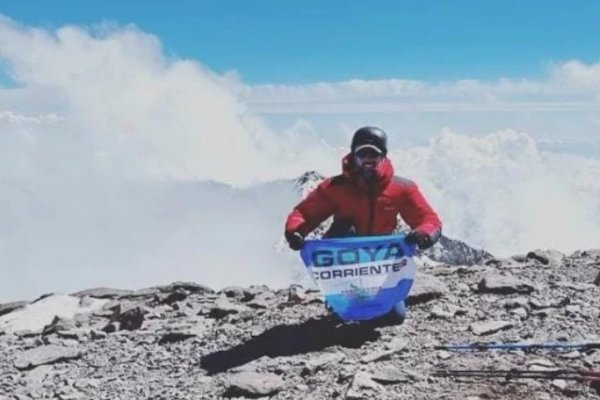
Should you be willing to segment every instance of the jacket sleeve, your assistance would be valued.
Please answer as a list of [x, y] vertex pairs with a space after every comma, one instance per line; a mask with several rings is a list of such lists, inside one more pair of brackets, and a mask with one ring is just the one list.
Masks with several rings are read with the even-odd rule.
[[329, 195], [328, 190], [330, 182], [327, 180], [317, 186], [317, 188], [308, 194], [308, 196], [297, 205], [288, 216], [285, 227], [285, 232], [292, 232], [299, 231], [304, 237], [317, 227], [325, 220], [335, 212], [335, 206]]
[[401, 199], [400, 214], [402, 218], [412, 229], [428, 234], [434, 243], [437, 241], [441, 235], [442, 225], [441, 221], [436, 213], [428, 203], [416, 184], [411, 181], [407, 180], [404, 184], [404, 190]]

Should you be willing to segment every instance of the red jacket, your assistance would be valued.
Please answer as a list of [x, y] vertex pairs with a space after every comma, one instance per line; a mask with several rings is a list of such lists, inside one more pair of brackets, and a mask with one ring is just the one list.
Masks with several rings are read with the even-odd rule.
[[391, 234], [397, 227], [397, 215], [400, 214], [401, 218], [413, 229], [429, 234], [433, 241], [437, 240], [441, 233], [441, 221], [422, 195], [416, 184], [410, 180], [394, 176], [393, 166], [387, 157], [377, 166], [375, 183], [370, 186], [354, 165], [352, 155], [343, 157], [342, 164], [343, 174], [325, 180], [303, 200], [298, 204], [288, 216], [285, 228], [286, 232], [300, 232], [304, 237], [333, 214], [335, 220], [349, 220], [354, 227], [358, 236]]

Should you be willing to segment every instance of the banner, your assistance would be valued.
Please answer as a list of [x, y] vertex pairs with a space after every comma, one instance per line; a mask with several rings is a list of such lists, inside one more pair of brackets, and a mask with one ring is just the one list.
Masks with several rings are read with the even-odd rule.
[[343, 320], [368, 320], [390, 312], [395, 303], [407, 297], [414, 279], [416, 267], [412, 258], [415, 248], [404, 243], [404, 235], [373, 236], [315, 240], [307, 240], [300, 254], [306, 267], [324, 296], [326, 301]]

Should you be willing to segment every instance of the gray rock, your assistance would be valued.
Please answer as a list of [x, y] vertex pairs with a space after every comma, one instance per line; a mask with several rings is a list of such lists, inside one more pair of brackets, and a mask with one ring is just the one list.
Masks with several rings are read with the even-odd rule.
[[121, 304], [125, 302], [126, 301], [111, 299], [113, 300], [108, 300], [107, 302], [102, 305], [101, 310], [106, 311], [113, 311], [116, 309], [120, 310], [121, 308]]
[[103, 306], [101, 311], [106, 312], [106, 313], [97, 312], [93, 315], [100, 316], [110, 317], [111, 321], [117, 321], [121, 313], [125, 312], [130, 309], [135, 308], [139, 303], [127, 300], [120, 301], [111, 301]]
[[527, 255], [525, 254], [516, 254], [518, 255], [513, 255], [511, 258], [516, 261], [522, 263], [524, 263], [528, 261], [527, 259]]
[[162, 344], [178, 342], [186, 340], [203, 336], [212, 325], [205, 321], [201, 321], [193, 325], [180, 329], [174, 330], [166, 333], [161, 336], [158, 343]]
[[89, 330], [81, 328], [76, 329], [62, 330], [57, 330], [56, 333], [58, 337], [65, 339], [69, 339], [81, 342], [85, 340], [85, 339], [89, 334]]
[[243, 306], [234, 304], [225, 298], [219, 298], [215, 303], [215, 305], [210, 309], [209, 314], [210, 318], [220, 319], [228, 315], [240, 313], [248, 310], [248, 307]]
[[565, 312], [566, 314], [571, 316], [576, 315], [581, 313], [582, 310], [580, 305], [570, 305], [566, 307], [565, 308]]
[[88, 388], [98, 388], [101, 384], [99, 380], [97, 379], [78, 379], [73, 383], [73, 387], [77, 388], [82, 390]]
[[39, 331], [33, 330], [29, 330], [25, 329], [27, 330], [21, 330], [13, 332], [14, 335], [21, 339], [26, 338], [32, 338], [40, 335], [41, 332]]
[[253, 398], [268, 396], [275, 394], [282, 390], [285, 386], [285, 382], [277, 375], [272, 373], [241, 372], [229, 376], [225, 397], [234, 397], [243, 396]]
[[[119, 300], [138, 301], [142, 301], [156, 299], [157, 295], [161, 293], [160, 289], [156, 287], [152, 287], [148, 288], [145, 288], [133, 291], [132, 293], [125, 294], [118, 297]], [[164, 291], [167, 292], [169, 291]]]
[[57, 293], [45, 293], [41, 295], [37, 298], [30, 303], [32, 304], [36, 303], [44, 299], [52, 296], [56, 294]]
[[313, 373], [318, 370], [324, 369], [338, 364], [346, 358], [346, 355], [340, 352], [335, 353], [326, 353], [310, 358], [304, 362], [305, 367], [303, 371], [304, 375]]
[[382, 386], [373, 380], [373, 376], [366, 372], [360, 371], [355, 374], [351, 385], [346, 393], [346, 399], [353, 400], [374, 398], [378, 394], [382, 391]]
[[250, 301], [256, 296], [251, 291], [245, 288], [237, 286], [230, 286], [222, 289], [216, 294], [224, 294], [226, 297], [235, 299], [244, 302]]
[[8, 303], [0, 304], [0, 316], [22, 309], [27, 305], [30, 303], [27, 301], [18, 301], [16, 302], [12, 302]]
[[178, 290], [184, 290], [190, 293], [203, 295], [204, 294], [216, 293], [212, 289], [207, 286], [199, 284], [192, 282], [185, 282], [177, 281], [165, 286], [157, 287], [162, 292], [172, 292]]
[[18, 356], [14, 363], [15, 367], [20, 370], [26, 370], [34, 368], [41, 365], [51, 364], [64, 361], [80, 358], [84, 352], [79, 348], [58, 346], [54, 345], [49, 345], [47, 346], [42, 346], [28, 350], [18, 355]]
[[387, 365], [389, 366], [384, 366], [372, 371], [371, 372], [371, 379], [377, 383], [386, 384], [394, 384], [406, 382], [410, 382], [411, 380], [409, 376], [402, 371], [402, 369], [397, 366]]
[[556, 367], [555, 363], [545, 358], [537, 358], [532, 360], [527, 361], [526, 365], [528, 365], [533, 371], [534, 367], [541, 367], [546, 369], [544, 370], [549, 370], [557, 368]]
[[535, 310], [531, 311], [531, 315], [542, 318], [546, 318], [551, 315], [555, 311], [552, 309], [538, 309], [540, 310]]
[[370, 352], [366, 355], [361, 358], [361, 363], [370, 363], [374, 362], [388, 359], [395, 354], [405, 350], [408, 344], [408, 341], [402, 338], [397, 338], [386, 344], [386, 350], [379, 350]]
[[460, 292], [466, 293], [471, 291], [470, 286], [464, 283], [460, 282], [455, 285], [455, 291]]
[[514, 323], [507, 321], [486, 321], [484, 322], [472, 323], [469, 328], [474, 334], [480, 336], [493, 334], [502, 330], [506, 330], [514, 327]]
[[94, 302], [93, 298], [89, 296], [84, 296], [80, 298], [79, 305], [81, 307], [85, 307], [85, 308], [93, 306]]
[[136, 307], [129, 309], [118, 316], [119, 328], [126, 330], [136, 330], [142, 327], [144, 319], [145, 312], [144, 308], [140, 306], [136, 306]]
[[455, 306], [450, 304], [443, 307], [438, 305], [433, 307], [429, 316], [430, 318], [435, 319], [445, 319], [450, 320], [456, 315], [462, 315], [466, 314], [466, 310]]
[[482, 249], [476, 249], [461, 241], [449, 238], [443, 235], [435, 245], [423, 253], [433, 260], [439, 262], [452, 265], [469, 265], [482, 264], [488, 260], [493, 259], [493, 255]]
[[406, 301], [408, 305], [414, 305], [428, 302], [443, 297], [448, 291], [447, 286], [440, 280], [434, 276], [418, 272], [417, 272], [412, 289]]
[[525, 281], [520, 280], [511, 275], [500, 275], [495, 272], [484, 277], [478, 284], [478, 291], [481, 293], [510, 294], [517, 293], [528, 294], [534, 291], [534, 286]]
[[301, 285], [294, 284], [289, 287], [288, 292], [288, 303], [301, 303], [306, 300], [306, 293], [305, 291]]
[[66, 331], [74, 329], [78, 327], [77, 323], [72, 319], [63, 318], [55, 316], [51, 323], [45, 326], [42, 330], [42, 335], [46, 335], [54, 333], [58, 331]]
[[90, 331], [90, 336], [92, 340], [98, 340], [103, 339], [107, 337], [107, 332], [100, 330], [93, 329], [91, 330]]
[[556, 308], [563, 307], [569, 304], [570, 304], [571, 301], [569, 297], [565, 297], [561, 299], [557, 299], [553, 301], [541, 301], [537, 299], [530, 299], [529, 303], [531, 307], [535, 309], [552, 308]]
[[565, 256], [564, 254], [558, 251], [554, 250], [535, 250], [527, 253], [527, 260], [534, 260], [544, 265], [559, 265], [564, 260]]
[[[52, 365], [43, 365], [35, 368], [25, 373], [24, 382], [30, 394], [33, 392], [37, 394], [44, 391], [42, 387], [45, 379], [52, 373], [53, 369]], [[41, 395], [36, 397], [42, 397]]]
[[103, 327], [101, 331], [107, 334], [113, 333], [118, 331], [120, 327], [118, 322], [114, 321], [110, 321]]
[[529, 306], [529, 299], [526, 297], [516, 297], [518, 298], [509, 299], [504, 302], [503, 305], [507, 310], [515, 309], [516, 308], [528, 308]]
[[548, 257], [538, 253], [534, 252], [529, 252], [526, 257], [529, 261], [531, 259], [539, 262], [544, 265], [550, 264], [549, 263], [550, 261]]
[[560, 379], [556, 379], [551, 382], [552, 386], [553, 386], [562, 391], [566, 389], [567, 385], [567, 382], [564, 380]]
[[260, 298], [255, 298], [245, 303], [246, 306], [253, 309], [267, 309], [269, 308], [269, 304], [267, 300], [259, 297]]
[[85, 395], [77, 390], [71, 387], [62, 387], [55, 392], [55, 396], [54, 397], [60, 400], [80, 400], [85, 398]]
[[580, 292], [584, 292], [588, 290], [596, 288], [596, 286], [592, 284], [586, 284], [584, 283], [580, 284], [572, 282], [563, 281], [560, 281], [556, 282], [551, 282], [550, 285], [554, 287], [560, 288], [564, 288], [569, 289]]
[[161, 300], [161, 303], [166, 304], [173, 304], [173, 303], [185, 300], [188, 296], [188, 292], [182, 289], [176, 289]]
[[93, 288], [84, 290], [71, 294], [73, 296], [80, 297], [82, 298], [86, 296], [94, 298], [108, 299], [112, 298], [116, 298], [134, 293], [132, 290], [127, 290], [111, 288], [100, 287], [98, 288]]
[[522, 307], [520, 307], [510, 310], [510, 314], [514, 315], [522, 319], [526, 318], [529, 314], [527, 309]]
[[433, 308], [429, 316], [430, 319], [452, 319], [454, 315], [455, 314], [444, 310], [440, 308]]
[[563, 354], [561, 354], [561, 358], [572, 360], [573, 359], [577, 359], [582, 357], [582, 354], [578, 351], [573, 351]]

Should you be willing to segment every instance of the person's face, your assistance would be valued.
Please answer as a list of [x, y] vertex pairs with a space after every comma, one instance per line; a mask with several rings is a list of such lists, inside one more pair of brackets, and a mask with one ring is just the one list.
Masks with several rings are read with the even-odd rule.
[[366, 172], [370, 172], [374, 171], [383, 158], [383, 155], [375, 150], [370, 148], [364, 148], [354, 153], [355, 163], [362, 171]]

